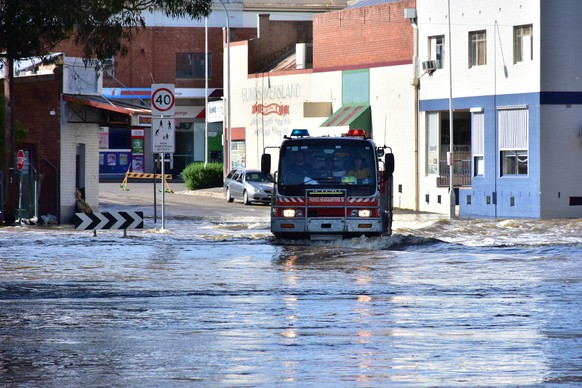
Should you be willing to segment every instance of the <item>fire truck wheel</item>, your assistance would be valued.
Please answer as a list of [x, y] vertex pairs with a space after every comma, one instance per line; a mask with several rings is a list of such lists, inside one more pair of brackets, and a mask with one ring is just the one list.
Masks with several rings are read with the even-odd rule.
[[246, 205], [250, 205], [251, 202], [249, 200], [247, 191], [244, 191], [243, 194], [243, 203]]
[[234, 200], [231, 195], [230, 188], [227, 187], [226, 194], [226, 198], [227, 202], [233, 202]]

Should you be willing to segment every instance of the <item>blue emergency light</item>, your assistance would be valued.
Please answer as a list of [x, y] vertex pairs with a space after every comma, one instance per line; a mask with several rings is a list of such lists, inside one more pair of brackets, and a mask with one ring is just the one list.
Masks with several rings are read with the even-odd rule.
[[309, 135], [309, 133], [307, 129], [293, 129], [291, 133], [291, 137], [308, 137]]

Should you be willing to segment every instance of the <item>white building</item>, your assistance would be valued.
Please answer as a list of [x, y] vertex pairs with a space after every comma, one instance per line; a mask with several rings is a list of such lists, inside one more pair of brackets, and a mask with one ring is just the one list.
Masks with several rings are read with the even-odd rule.
[[[248, 67], [257, 58], [249, 57], [251, 41], [231, 42], [231, 61], [237, 66], [231, 66], [231, 129], [232, 133], [230, 167], [259, 168], [261, 155], [265, 150], [274, 156], [273, 163], [277, 163], [276, 150], [285, 135], [289, 135], [294, 128], [307, 128], [312, 135], [345, 134], [349, 128], [365, 129], [373, 138], [377, 145], [391, 147], [396, 158], [394, 206], [409, 209], [416, 209], [415, 143], [413, 130], [415, 118], [412, 55], [412, 45], [405, 52], [405, 59], [381, 62], [373, 60], [354, 65], [345, 63], [334, 66], [316, 66], [318, 44], [313, 44], [314, 59], [312, 68], [309, 53], [311, 45], [307, 42], [298, 42], [297, 58], [291, 57], [288, 63], [283, 62], [273, 71], [256, 72]], [[361, 37], [369, 27], [369, 33], [380, 32], [386, 37], [396, 35], [387, 32], [406, 28], [412, 37], [412, 27], [403, 14], [403, 7], [413, 2], [407, 1], [384, 1], [364, 9], [353, 6], [343, 11], [331, 12], [317, 17], [331, 19], [330, 24], [342, 21], [349, 31], [345, 33]], [[269, 21], [269, 15], [262, 15], [259, 21], [258, 40], [268, 40], [277, 33], [277, 21]], [[347, 42], [338, 35], [337, 40], [324, 42], [337, 50], [329, 56], [347, 55], [347, 49], [341, 45], [361, 46], [361, 42], [354, 40]], [[369, 50], [388, 51], [392, 48], [383, 41], [373, 41], [366, 46]], [[394, 23], [385, 23], [395, 15], [398, 20]], [[309, 52], [305, 59], [301, 56], [305, 49]], [[398, 5], [389, 12], [390, 3]], [[314, 36], [319, 31], [314, 27]]]
[[574, 0], [554, 1], [538, 0], [524, 1], [511, 0], [480, 2], [475, 0], [451, 1], [448, 15], [448, 0], [417, 0], [420, 60], [428, 70], [421, 78], [420, 96], [421, 150], [421, 210], [445, 212], [449, 205], [446, 153], [449, 149], [449, 99], [451, 89], [454, 123], [454, 149], [457, 173], [465, 172], [465, 179], [456, 178], [455, 185], [460, 187], [458, 200], [460, 216], [523, 217], [580, 217], [582, 213], [582, 182], [579, 171], [582, 160], [582, 66], [582, 44], [577, 36], [582, 26], [582, 3]]

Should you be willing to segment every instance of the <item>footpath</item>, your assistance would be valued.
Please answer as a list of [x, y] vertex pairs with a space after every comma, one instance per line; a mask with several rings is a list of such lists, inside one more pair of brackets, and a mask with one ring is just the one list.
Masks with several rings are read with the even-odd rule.
[[[99, 198], [110, 199], [117, 197], [121, 199], [134, 197], [151, 199], [155, 190], [157, 196], [161, 198], [163, 185], [158, 181], [154, 187], [153, 182], [131, 182], [126, 185], [124, 190], [121, 186], [120, 182], [100, 182], [99, 189]], [[223, 189], [222, 187], [194, 190], [187, 190], [184, 181], [173, 182], [169, 181], [169, 186], [172, 191], [171, 193], [166, 192], [166, 196], [171, 195], [173, 196], [178, 195], [203, 196], [217, 198], [224, 198]]]
[[158, 182], [154, 188], [153, 182], [132, 182], [128, 183], [125, 190], [121, 188], [120, 182], [101, 182], [99, 188], [99, 211], [115, 211], [128, 210], [143, 211], [146, 217], [153, 216], [154, 211], [157, 215], [161, 215], [162, 195], [165, 197], [164, 207], [167, 215], [177, 217], [227, 217], [268, 216], [270, 207], [262, 205], [255, 205], [247, 206], [238, 201], [229, 204], [225, 198], [222, 187], [197, 190], [187, 190], [183, 182], [168, 182], [172, 192], [162, 193], [163, 186]]

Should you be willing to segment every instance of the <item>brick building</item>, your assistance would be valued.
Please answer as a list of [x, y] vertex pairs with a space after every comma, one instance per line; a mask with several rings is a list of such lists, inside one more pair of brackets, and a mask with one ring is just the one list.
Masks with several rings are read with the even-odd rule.
[[26, 136], [16, 147], [25, 153], [26, 162], [22, 171], [11, 172], [12, 192], [19, 196], [18, 189], [22, 189], [21, 205], [16, 217], [46, 223], [46, 216], [54, 216], [53, 220], [59, 223], [70, 223], [76, 208], [76, 193], [78, 189], [86, 201], [96, 212], [99, 208], [99, 160], [100, 128], [104, 126], [113, 127], [141, 128], [136, 120], [139, 115], [149, 115], [149, 110], [130, 104], [119, 102], [113, 104], [102, 97], [102, 78], [98, 70], [91, 66], [87, 67], [80, 58], [70, 58], [60, 53], [51, 56], [54, 63], [44, 69], [31, 71], [29, 75], [15, 77], [13, 81], [13, 118], [26, 129]]
[[[103, 86], [103, 94], [107, 99], [115, 101], [126, 101], [149, 108], [152, 84], [166, 83], [175, 85], [176, 103], [175, 125], [176, 151], [173, 155], [172, 172], [177, 175], [191, 162], [204, 160], [205, 111], [205, 70], [204, 66], [205, 50], [205, 29], [198, 27], [170, 26], [152, 26], [141, 30], [130, 44], [127, 56], [114, 58], [104, 69]], [[150, 127], [145, 127], [143, 152], [136, 153], [132, 148], [132, 136], [130, 126], [123, 128], [118, 126], [114, 128], [102, 127], [100, 133], [108, 139], [102, 145], [99, 151], [102, 160], [107, 160], [114, 155], [125, 154], [130, 156], [132, 172], [150, 172], [154, 171]], [[208, 27], [209, 79], [208, 77], [209, 101], [219, 101], [222, 97], [223, 74], [222, 69], [225, 33], [221, 27]], [[222, 160], [222, 122], [209, 124], [210, 152], [214, 159]], [[103, 163], [100, 167], [100, 176], [120, 179], [129, 167], [125, 165]], [[248, 40], [255, 33], [255, 29], [231, 28], [231, 38], [241, 37]], [[59, 45], [58, 49], [70, 55], [79, 55], [80, 49], [69, 43]]]

